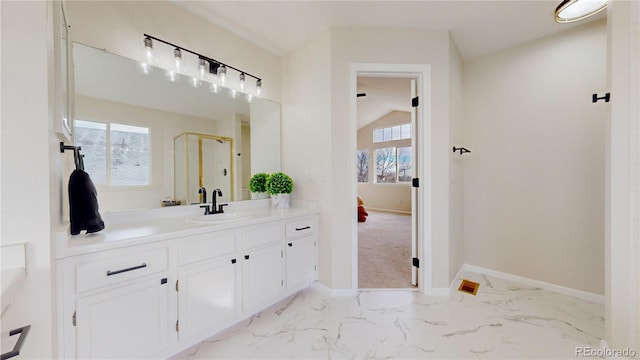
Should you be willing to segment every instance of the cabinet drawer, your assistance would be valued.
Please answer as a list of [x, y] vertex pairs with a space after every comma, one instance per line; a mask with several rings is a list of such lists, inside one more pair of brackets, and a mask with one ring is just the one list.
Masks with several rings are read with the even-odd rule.
[[243, 250], [265, 245], [277, 242], [282, 241], [283, 237], [283, 228], [281, 224], [275, 225], [248, 231], [242, 233], [242, 248]]
[[148, 251], [135, 254], [120, 256], [105, 260], [88, 262], [83, 264], [79, 264], [75, 266], [76, 292], [78, 293], [94, 289], [166, 270], [168, 266], [168, 250], [164, 248]]
[[206, 234], [195, 237], [197, 239], [187, 244], [181, 244], [178, 248], [178, 264], [181, 266], [197, 262], [208, 259], [212, 259], [220, 256], [232, 254], [235, 252], [236, 246], [236, 235], [233, 233], [224, 233], [220, 234]]
[[286, 237], [288, 238], [312, 234], [316, 231], [315, 226], [316, 228], [316, 223], [315, 219], [311, 218], [305, 218], [300, 220], [292, 222], [286, 224]]

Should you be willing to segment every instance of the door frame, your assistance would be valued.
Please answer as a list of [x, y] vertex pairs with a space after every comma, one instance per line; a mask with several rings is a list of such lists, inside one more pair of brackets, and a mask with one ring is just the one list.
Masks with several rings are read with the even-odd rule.
[[[417, 94], [420, 100], [420, 105], [418, 109], [417, 120], [419, 124], [417, 138], [417, 151], [420, 156], [417, 172], [414, 176], [420, 178], [420, 186], [417, 190], [417, 209], [420, 216], [416, 219], [418, 224], [417, 238], [418, 254], [421, 264], [418, 270], [418, 290], [423, 294], [429, 293], [432, 288], [432, 239], [431, 232], [424, 229], [431, 229], [431, 177], [424, 174], [431, 174], [431, 147], [425, 144], [431, 137], [431, 66], [427, 64], [395, 64], [373, 63], [350, 63], [350, 114], [349, 118], [351, 129], [350, 150], [349, 154], [356, 154], [357, 148], [357, 76], [406, 78], [415, 79], [418, 85]], [[352, 291], [357, 294], [358, 288], [358, 237], [357, 206], [351, 206], [352, 272]], [[357, 185], [356, 162], [351, 160], [350, 165], [351, 182], [350, 191], [353, 205], [357, 201]]]

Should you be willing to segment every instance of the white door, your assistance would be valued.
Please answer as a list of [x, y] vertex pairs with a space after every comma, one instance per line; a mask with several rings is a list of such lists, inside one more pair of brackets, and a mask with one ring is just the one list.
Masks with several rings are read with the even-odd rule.
[[149, 357], [160, 352], [168, 346], [168, 316], [169, 312], [168, 303], [168, 285], [166, 280], [160, 277], [77, 299], [76, 330], [77, 342], [77, 358], [83, 359], [96, 358], [126, 359]]
[[412, 258], [410, 263], [412, 267], [411, 272], [411, 284], [418, 287], [418, 267], [413, 261], [418, 259], [418, 213], [418, 184], [416, 184], [418, 171], [417, 167], [419, 154], [418, 149], [418, 109], [420, 99], [418, 98], [417, 83], [416, 79], [411, 79], [411, 96], [412, 100], [411, 115], [411, 135], [412, 153], [412, 169], [414, 176], [414, 181], [411, 198], [412, 216], [411, 254]]

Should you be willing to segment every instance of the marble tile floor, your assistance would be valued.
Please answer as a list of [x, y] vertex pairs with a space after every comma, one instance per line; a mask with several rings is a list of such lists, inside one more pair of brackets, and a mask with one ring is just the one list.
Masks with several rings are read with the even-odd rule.
[[453, 290], [449, 297], [427, 297], [415, 291], [407, 290], [379, 291], [361, 291], [357, 296], [330, 298], [314, 288], [309, 288], [293, 296], [176, 356], [175, 359], [437, 359], [564, 359], [576, 357], [576, 347], [599, 348], [604, 332], [604, 305], [484, 275], [467, 272], [460, 277], [481, 283], [476, 297]]

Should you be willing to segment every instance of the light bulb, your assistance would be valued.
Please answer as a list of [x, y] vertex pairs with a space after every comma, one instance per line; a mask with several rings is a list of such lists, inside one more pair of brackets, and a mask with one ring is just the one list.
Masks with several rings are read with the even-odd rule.
[[208, 63], [205, 59], [201, 58], [199, 60], [199, 68], [198, 72], [200, 79], [205, 80], [208, 73], [209, 64]]
[[180, 72], [181, 70], [181, 66], [182, 54], [180, 49], [179, 48], [175, 48], [174, 51], [175, 66], [174, 68], [175, 72]]
[[147, 37], [146, 36], [144, 40], [145, 56], [145, 60], [147, 64], [151, 64], [153, 60], [153, 42], [151, 38]]
[[140, 63], [139, 66], [140, 71], [147, 76], [153, 69], [152, 64], [154, 63], [153, 52], [153, 43], [151, 38], [145, 36], [144, 43], [144, 54]]
[[256, 82], [256, 95], [258, 98], [261, 94], [261, 89], [262, 83], [261, 79], [258, 79]]
[[240, 81], [239, 88], [240, 86], [240, 91], [244, 92], [245, 86], [245, 75], [244, 73], [240, 73]]
[[218, 68], [218, 73], [220, 80], [221, 85], [224, 86], [226, 83], [226, 66], [222, 65]]

